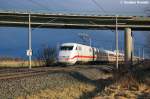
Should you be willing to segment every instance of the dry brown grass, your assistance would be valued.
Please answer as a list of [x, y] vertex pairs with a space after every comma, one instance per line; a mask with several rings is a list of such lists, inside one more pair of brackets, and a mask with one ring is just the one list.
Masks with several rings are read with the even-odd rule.
[[[28, 67], [29, 66], [29, 62], [27, 61], [1, 61], [0, 63], [0, 67]], [[36, 67], [34, 66], [40, 66], [41, 65], [41, 61], [40, 63], [40, 65], [38, 61], [32, 61], [32, 66]]]
[[32, 95], [29, 95], [25, 97], [22, 96], [17, 98], [18, 99], [26, 99], [24, 98], [29, 99], [79, 99], [82, 94], [85, 93], [86, 93], [95, 89], [95, 86], [83, 83], [79, 83], [72, 85], [68, 85], [68, 86], [61, 90], [58, 88], [57, 90], [56, 88], [52, 90], [53, 89], [40, 90], [40, 92]]
[[143, 64], [145, 65], [139, 65], [138, 67], [138, 65], [132, 68], [132, 70], [127, 70], [127, 68], [125, 72], [125, 69], [120, 69], [119, 71], [115, 71], [113, 76], [114, 76], [115, 83], [112, 85], [105, 87], [104, 91], [98, 94], [95, 99], [150, 99], [150, 72], [148, 71], [148, 67], [147, 65], [149, 64], [145, 63]]
[[103, 96], [103, 99], [107, 98], [108, 99], [138, 99], [136, 98], [145, 99], [149, 99], [150, 97], [150, 93], [149, 95], [150, 91], [150, 87], [144, 84], [140, 84], [138, 87], [140, 88], [137, 90], [131, 90], [124, 88], [123, 88], [121, 84], [117, 84], [117, 83], [115, 84], [105, 88], [105, 89], [101, 95], [96, 97], [100, 97], [97, 99], [102, 99]]

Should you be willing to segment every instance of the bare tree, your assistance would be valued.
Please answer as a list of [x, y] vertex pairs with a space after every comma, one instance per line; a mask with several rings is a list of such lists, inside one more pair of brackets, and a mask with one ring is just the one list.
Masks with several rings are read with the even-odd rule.
[[56, 49], [54, 48], [49, 47], [45, 47], [40, 50], [38, 50], [37, 55], [37, 60], [39, 61], [40, 65], [48, 66], [52, 66], [56, 61], [56, 55], [57, 57], [56, 53]]

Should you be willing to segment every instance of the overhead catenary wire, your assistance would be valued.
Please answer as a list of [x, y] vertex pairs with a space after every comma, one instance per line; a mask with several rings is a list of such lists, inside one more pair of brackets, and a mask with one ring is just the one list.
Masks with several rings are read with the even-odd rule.
[[[107, 13], [105, 9], [95, 0], [91, 0], [100, 10], [98, 11], [102, 11], [106, 14]], [[106, 27], [107, 30], [108, 28], [111, 32], [115, 32], [115, 31], [111, 29]], [[90, 21], [88, 22], [98, 25], [92, 21]]]
[[58, 19], [59, 18], [53, 18], [55, 19], [50, 19], [52, 20], [48, 21], [47, 22], [40, 25], [32, 29], [33, 30], [34, 30], [43, 26], [47, 23], [53, 22], [54, 21]]
[[[39, 6], [49, 11], [51, 9], [42, 4], [36, 1], [32, 0], [27, 0], [30, 2], [37, 5], [38, 6]], [[54, 21], [58, 19], [59, 18], [56, 18], [52, 19], [48, 21], [47, 22], [40, 25], [32, 29], [33, 30], [34, 30], [43, 26], [47, 23], [53, 22]]]
[[[118, 23], [118, 15], [116, 15], [116, 19], [114, 20], [116, 20], [115, 25], [116, 23], [116, 32], [115, 30], [116, 34], [115, 36], [116, 38], [116, 42], [115, 40], [116, 48], [116, 67], [118, 70], [118, 25], [117, 27]], [[95, 5], [105, 13], [106, 13], [106, 12], [100, 4], [94, 0], [92, 0]]]
[[95, 0], [91, 0], [100, 10], [98, 11], [101, 11], [105, 13], [106, 15], [106, 12], [104, 8]]
[[52, 10], [50, 8], [45, 5], [41, 3], [37, 2], [39, 0], [34, 1], [36, 0], [27, 0], [33, 4], [43, 8], [46, 10], [49, 10], [47, 11]]

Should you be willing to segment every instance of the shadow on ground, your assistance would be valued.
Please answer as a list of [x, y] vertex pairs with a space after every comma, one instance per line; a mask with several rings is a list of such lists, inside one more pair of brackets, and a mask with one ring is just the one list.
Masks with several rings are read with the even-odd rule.
[[150, 99], [150, 93], [143, 93], [136, 98], [138, 99]]
[[145, 69], [141, 68], [138, 68], [138, 69], [134, 71], [134, 73], [136, 76], [137, 81], [138, 81], [147, 85], [150, 86], [150, 68]]
[[80, 95], [80, 99], [90, 99], [95, 96], [98, 95], [96, 94], [104, 90], [105, 87], [110, 85], [114, 82], [113, 81], [111, 77], [104, 79], [102, 79], [92, 80], [88, 78], [82, 74], [78, 72], [73, 72], [68, 74], [73, 77], [79, 81], [85, 83], [93, 85], [96, 87], [95, 90], [91, 91], [92, 92], [83, 93], [81, 97]]

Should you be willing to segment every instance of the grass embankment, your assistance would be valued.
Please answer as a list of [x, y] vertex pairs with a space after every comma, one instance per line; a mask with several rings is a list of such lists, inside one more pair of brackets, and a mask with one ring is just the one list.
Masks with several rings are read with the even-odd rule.
[[[0, 67], [5, 67], [3, 68], [8, 67], [28, 67], [29, 66], [29, 62], [27, 61], [0, 61]], [[38, 61], [32, 61], [32, 65], [33, 67], [40, 66], [41, 66], [42, 62], [39, 63]]]
[[[43, 90], [41, 90], [37, 93], [32, 95], [28, 95], [27, 94], [26, 99], [77, 99], [84, 93], [90, 92], [91, 91], [95, 89], [95, 86], [94, 86], [87, 84], [79, 82], [74, 83], [76, 84], [69, 84], [62, 89], [60, 88], [48, 89], [50, 88]], [[22, 97], [18, 97], [17, 99], [25, 99], [25, 98], [23, 95]]]
[[123, 68], [116, 73], [115, 71], [113, 74], [113, 79], [115, 82], [115, 83], [109, 86], [105, 87], [105, 88], [102, 92], [98, 93], [95, 99], [126, 99], [150, 99], [150, 62], [146, 62], [146, 60], [144, 63], [139, 65], [135, 65], [132, 69], [132, 70], [125, 71]]

